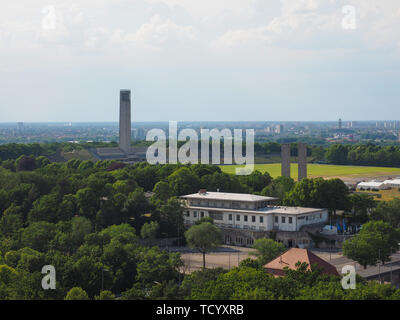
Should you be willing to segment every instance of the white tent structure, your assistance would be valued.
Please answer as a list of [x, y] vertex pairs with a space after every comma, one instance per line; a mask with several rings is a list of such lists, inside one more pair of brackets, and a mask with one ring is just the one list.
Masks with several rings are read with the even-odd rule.
[[371, 189], [384, 190], [389, 188], [391, 187], [384, 182], [373, 181], [369, 181], [367, 182], [361, 182], [357, 185], [357, 189], [364, 190]]
[[398, 179], [393, 179], [384, 181], [385, 184], [389, 187], [396, 188], [400, 188], [400, 178]]

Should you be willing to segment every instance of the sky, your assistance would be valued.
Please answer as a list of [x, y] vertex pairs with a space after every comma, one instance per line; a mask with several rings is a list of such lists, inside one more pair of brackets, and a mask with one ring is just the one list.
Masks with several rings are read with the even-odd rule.
[[332, 121], [341, 118], [345, 120], [400, 120], [400, 1], [396, 0], [82, 0], [76, 1], [2, 0], [0, 4], [0, 122], [66, 122], [119, 121], [119, 89], [132, 89], [132, 121]]

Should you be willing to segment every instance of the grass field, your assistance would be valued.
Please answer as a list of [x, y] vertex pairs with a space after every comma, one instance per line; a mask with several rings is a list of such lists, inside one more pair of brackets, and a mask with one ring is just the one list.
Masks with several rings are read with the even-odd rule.
[[[375, 167], [353, 166], [330, 165], [314, 164], [308, 164], [308, 177], [312, 178], [315, 177], [331, 178], [335, 177], [340, 178], [346, 181], [351, 181], [359, 179], [371, 179], [376, 177], [400, 176], [400, 168]], [[274, 178], [281, 175], [281, 163], [274, 163], [272, 164], [256, 164], [254, 169], [263, 173], [267, 172]], [[222, 171], [227, 173], [234, 174], [236, 168], [242, 166], [230, 165], [220, 165]], [[297, 180], [297, 164], [291, 163], [291, 175], [293, 179]]]
[[357, 191], [360, 192], [364, 192], [370, 194], [374, 194], [381, 195], [381, 198], [375, 197], [373, 198], [376, 200], [383, 201], [387, 201], [397, 197], [398, 198], [400, 198], [400, 192], [398, 188], [395, 188], [388, 190], [372, 191]]

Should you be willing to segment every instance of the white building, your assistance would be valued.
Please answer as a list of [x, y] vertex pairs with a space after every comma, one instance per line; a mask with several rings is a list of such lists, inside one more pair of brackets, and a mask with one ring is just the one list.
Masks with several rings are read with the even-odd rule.
[[391, 179], [393, 180], [388, 180], [384, 181], [385, 185], [392, 188], [400, 188], [400, 179]]
[[372, 189], [381, 190], [385, 190], [391, 187], [387, 185], [386, 182], [373, 181], [369, 181], [367, 182], [361, 182], [358, 184], [357, 185], [357, 189], [364, 190]]
[[214, 224], [220, 227], [225, 228], [260, 231], [298, 231], [304, 226], [322, 223], [328, 221], [328, 211], [325, 209], [321, 209], [297, 207], [286, 207], [273, 205], [277, 198], [246, 194], [213, 192], [209, 192], [202, 190], [197, 193], [180, 197], [185, 200], [184, 223], [190, 225], [204, 217], [210, 217], [214, 220]]

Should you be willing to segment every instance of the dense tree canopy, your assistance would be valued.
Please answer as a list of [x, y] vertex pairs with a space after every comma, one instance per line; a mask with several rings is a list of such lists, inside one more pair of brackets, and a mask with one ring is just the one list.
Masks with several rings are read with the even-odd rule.
[[[111, 300], [118, 296], [125, 299], [302, 299], [310, 297], [314, 288], [318, 288], [318, 298], [335, 297], [339, 299], [374, 297], [381, 299], [400, 297], [399, 292], [388, 286], [361, 284], [357, 291], [344, 292], [336, 280], [329, 280], [316, 273], [307, 273], [301, 265], [297, 271], [289, 271], [286, 278], [272, 278], [262, 269], [261, 264], [271, 259], [282, 250], [282, 246], [257, 246], [260, 254], [257, 260], [249, 259], [233, 270], [205, 269], [185, 276], [181, 271], [182, 262], [179, 255], [148, 245], [158, 237], [183, 237], [187, 228], [183, 223], [183, 209], [179, 196], [203, 188], [211, 191], [251, 193], [280, 197], [286, 204], [325, 207], [332, 210], [353, 208], [356, 216], [365, 215], [376, 220], [373, 224], [364, 226], [361, 232], [349, 246], [350, 256], [354, 245], [359, 247], [357, 260], [372, 264], [378, 260], [387, 261], [389, 254], [385, 248], [395, 245], [399, 223], [399, 201], [380, 203], [373, 209], [375, 203], [368, 198], [349, 196], [348, 191], [340, 180], [306, 179], [297, 183], [288, 177], [273, 179], [268, 175], [256, 171], [244, 178], [223, 173], [219, 167], [208, 165], [149, 165], [145, 163], [125, 165], [112, 161], [83, 161], [74, 159], [62, 163], [52, 162], [42, 155], [56, 152], [59, 147], [32, 144], [28, 146], [0, 147], [0, 224], [0, 299], [90, 299]], [[188, 244], [205, 253], [222, 242], [220, 231], [208, 218], [186, 232]], [[57, 272], [57, 290], [42, 290], [40, 284], [43, 277], [40, 269], [47, 264], [53, 265]], [[34, 162], [28, 160], [30, 165], [19, 166], [24, 154]], [[279, 145], [270, 144], [268, 150], [279, 150]]]

